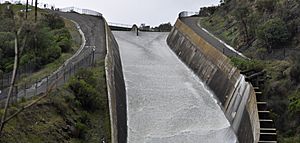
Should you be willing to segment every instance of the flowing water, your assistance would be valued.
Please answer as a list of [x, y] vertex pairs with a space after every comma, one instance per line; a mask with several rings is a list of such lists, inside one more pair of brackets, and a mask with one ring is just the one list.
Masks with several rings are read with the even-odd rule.
[[168, 33], [148, 32], [142, 32], [137, 37], [134, 32], [119, 32], [113, 32], [119, 45], [125, 80], [127, 96], [128, 126], [128, 143], [235, 143], [237, 139], [229, 123], [214, 97], [212, 93], [208, 90], [195, 74], [184, 64], [178, 58], [167, 45], [166, 40]]

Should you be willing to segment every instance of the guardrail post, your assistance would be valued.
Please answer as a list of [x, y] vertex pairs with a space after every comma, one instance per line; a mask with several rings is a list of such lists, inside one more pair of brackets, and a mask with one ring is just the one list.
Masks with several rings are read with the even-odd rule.
[[18, 99], [18, 86], [15, 86], [15, 91], [16, 89], [15, 96], [15, 103], [17, 103]]
[[37, 93], [37, 85], [38, 81], [36, 79], [35, 86], [35, 94], [34, 94], [36, 97]]
[[48, 91], [49, 81], [49, 76], [47, 76], [47, 82], [46, 80], [47, 89]]
[[58, 73], [56, 73], [56, 83], [55, 81], [57, 87], [58, 81], [57, 82], [58, 79]]
[[1, 87], [2, 90], [4, 86], [4, 84], [3, 86], [4, 82], [4, 77], [2, 75]]
[[95, 60], [94, 62], [95, 58], [94, 60], [95, 56], [95, 49], [96, 51], [95, 46], [92, 50], [92, 66], [95, 66]]
[[64, 79], [64, 84], [66, 80], [65, 73], [65, 69], [64, 67], [63, 75]]
[[26, 83], [25, 81], [24, 88], [24, 97], [26, 97]]

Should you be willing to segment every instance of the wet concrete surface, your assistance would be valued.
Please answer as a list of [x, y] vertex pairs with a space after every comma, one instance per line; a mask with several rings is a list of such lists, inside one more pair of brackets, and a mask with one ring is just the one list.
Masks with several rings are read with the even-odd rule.
[[182, 63], [167, 45], [166, 40], [168, 33], [150, 33], [142, 32], [137, 37], [134, 32], [125, 32], [115, 31], [114, 34], [119, 45], [125, 80], [127, 95], [128, 143], [135, 143], [189, 143], [231, 143], [236, 142], [236, 137], [231, 128], [229, 123], [214, 97], [212, 93], [208, 90], [200, 80], [187, 66]]

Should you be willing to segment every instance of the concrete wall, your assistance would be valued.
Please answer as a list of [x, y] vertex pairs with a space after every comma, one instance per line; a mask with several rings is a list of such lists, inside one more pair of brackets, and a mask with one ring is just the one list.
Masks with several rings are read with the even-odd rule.
[[105, 22], [106, 45], [107, 50], [107, 54], [105, 60], [106, 77], [107, 87], [109, 102], [110, 115], [111, 127], [111, 137], [112, 143], [126, 143], [127, 141], [127, 117], [126, 96], [126, 92], [125, 85], [122, 68], [120, 56], [119, 49], [118, 45], [107, 23]]
[[232, 126], [238, 137], [240, 143], [247, 143], [258, 142], [259, 138], [259, 122], [255, 91], [251, 85], [245, 81], [245, 77], [241, 75], [239, 70], [230, 63], [230, 59], [224, 55], [207, 42], [189, 27], [183, 23], [180, 19], [178, 19], [167, 40], [167, 42], [172, 50], [180, 57], [183, 62], [185, 62], [214, 93], [218, 99], [220, 103], [219, 103]]

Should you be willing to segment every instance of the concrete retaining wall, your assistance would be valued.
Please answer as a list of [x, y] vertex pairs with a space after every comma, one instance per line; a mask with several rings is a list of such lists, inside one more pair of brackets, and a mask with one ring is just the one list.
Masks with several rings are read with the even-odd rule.
[[118, 45], [107, 23], [105, 22], [106, 43], [107, 53], [105, 60], [106, 77], [107, 87], [109, 102], [110, 115], [111, 127], [111, 137], [112, 143], [126, 143], [127, 141], [127, 117], [126, 96], [126, 92], [125, 85], [122, 68], [120, 56], [119, 49]]
[[183, 23], [180, 19], [178, 19], [167, 40], [167, 42], [172, 50], [180, 57], [183, 62], [185, 62], [214, 93], [218, 99], [219, 103], [232, 126], [238, 137], [240, 143], [247, 143], [258, 142], [259, 138], [259, 122], [255, 91], [251, 85], [245, 81], [245, 77], [241, 75], [239, 70], [230, 63], [230, 59], [224, 55], [219, 51], [207, 42], [189, 27]]

